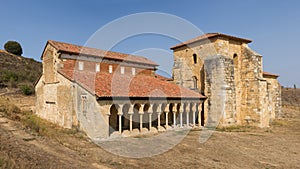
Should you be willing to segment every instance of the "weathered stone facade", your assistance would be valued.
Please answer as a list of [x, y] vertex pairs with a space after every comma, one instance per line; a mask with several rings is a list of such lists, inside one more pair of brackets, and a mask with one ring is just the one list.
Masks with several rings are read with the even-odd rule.
[[211, 124], [223, 126], [232, 125], [253, 125], [261, 127], [265, 127], [269, 126], [269, 122], [279, 114], [281, 105], [280, 85], [277, 80], [278, 75], [275, 75], [263, 72], [262, 63], [262, 56], [250, 49], [247, 44], [252, 41], [250, 40], [217, 33], [212, 33], [201, 36], [170, 48], [174, 51], [174, 57], [173, 78], [175, 83], [197, 91], [208, 97], [204, 104], [204, 118], [207, 125]]

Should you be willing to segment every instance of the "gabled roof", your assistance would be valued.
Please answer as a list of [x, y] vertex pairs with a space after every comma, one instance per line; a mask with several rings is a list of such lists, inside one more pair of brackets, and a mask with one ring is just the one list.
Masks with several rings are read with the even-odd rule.
[[218, 33], [208, 33], [203, 35], [202, 35], [192, 39], [186, 41], [176, 45], [170, 48], [171, 49], [173, 50], [179, 47], [184, 46], [197, 42], [210, 39], [210, 38], [219, 37], [223, 37], [239, 41], [246, 43], [249, 43], [253, 41], [248, 39], [242, 38], [241, 38], [229, 35]]
[[138, 75], [134, 76], [130, 75], [123, 75], [116, 73], [112, 74], [105, 72], [97, 72], [99, 73], [82, 71], [66, 70], [61, 70], [58, 72], [70, 80], [74, 81], [90, 92], [94, 94], [99, 97], [125, 97], [154, 98], [168, 98], [179, 99], [183, 98], [188, 99], [205, 99], [206, 97], [198, 93], [188, 89], [184, 88], [172, 83], [147, 75]]
[[158, 66], [158, 64], [146, 58], [139, 56], [138, 56], [116, 52], [109, 51], [93, 48], [81, 46], [76, 45], [67, 43], [50, 40], [49, 39], [47, 43], [51, 44], [54, 48], [58, 50], [58, 52], [71, 54], [80, 55], [91, 56], [105, 58], [120, 61], [125, 61], [129, 62], [136, 63], [144, 64], [154, 66]]

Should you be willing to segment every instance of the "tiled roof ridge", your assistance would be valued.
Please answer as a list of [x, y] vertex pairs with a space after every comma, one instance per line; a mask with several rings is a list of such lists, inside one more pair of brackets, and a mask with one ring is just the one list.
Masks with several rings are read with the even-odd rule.
[[102, 57], [116, 60], [127, 61], [137, 63], [150, 65], [154, 66], [158, 66], [158, 64], [144, 57], [135, 55], [128, 54], [117, 52], [105, 50], [94, 48], [83, 46], [73, 44], [64, 42], [61, 42], [53, 40], [48, 40], [47, 42], [50, 44], [60, 52], [62, 52], [74, 54], [78, 55], [79, 54], [94, 56], [98, 57]]
[[179, 47], [187, 45], [200, 41], [205, 40], [209, 40], [207, 39], [220, 36], [227, 37], [232, 39], [236, 39], [248, 43], [252, 42], [252, 40], [244, 38], [242, 38], [235, 36], [230, 35], [221, 33], [207, 33], [202, 35], [201, 35], [197, 37], [191, 39], [180, 43], [176, 45], [171, 47], [170, 49], [175, 49]]

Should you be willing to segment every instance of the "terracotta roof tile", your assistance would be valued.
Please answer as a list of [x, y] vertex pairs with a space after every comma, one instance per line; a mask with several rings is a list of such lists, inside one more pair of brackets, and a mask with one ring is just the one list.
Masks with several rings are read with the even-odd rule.
[[155, 78], [160, 79], [158, 80], [168, 81], [172, 81], [173, 79], [172, 78], [168, 78], [164, 76], [157, 74], [155, 74]]
[[263, 72], [263, 75], [270, 76], [279, 77], [279, 75], [278, 74], [274, 74], [267, 72]]
[[145, 64], [154, 66], [158, 66], [158, 64], [146, 58], [139, 56], [132, 55], [115, 52], [98, 49], [81, 46], [76, 45], [67, 43], [50, 40], [47, 42], [49, 43], [60, 52], [68, 53], [72, 54], [76, 54], [76, 55], [80, 54], [85, 55], [98, 57], [102, 57], [115, 60], [132, 62], [137, 63]]
[[104, 72], [97, 72], [99, 73], [92, 72], [78, 71], [74, 72], [73, 70], [60, 70], [59, 72], [67, 78], [71, 80], [75, 81], [83, 87], [92, 93], [97, 95], [99, 97], [135, 97], [170, 98], [178, 98], [176, 99], [185, 98], [202, 99], [206, 97], [198, 93], [188, 89], [178, 86], [175, 84], [150, 76], [144, 75], [140, 75], [132, 76], [130, 75], [112, 74]]
[[201, 41], [203, 40], [207, 40], [214, 37], [224, 37], [237, 40], [242, 41], [246, 43], [248, 43], [252, 42], [251, 40], [243, 38], [241, 38], [229, 35], [218, 33], [209, 33], [202, 35], [192, 39], [186, 41], [178, 44], [170, 48], [170, 49], [174, 49], [179, 47], [191, 44], [195, 42]]

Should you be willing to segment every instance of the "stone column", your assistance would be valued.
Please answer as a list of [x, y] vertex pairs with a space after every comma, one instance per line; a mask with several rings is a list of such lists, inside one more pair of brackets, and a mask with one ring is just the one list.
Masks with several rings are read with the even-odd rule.
[[110, 113], [109, 113], [107, 114], [106, 115], [106, 119], [108, 123], [107, 122], [108, 126], [108, 129], [106, 133], [107, 134], [106, 138], [108, 138], [110, 135], [109, 127], [110, 129], [109, 121]]
[[193, 114], [192, 113], [193, 123], [193, 127], [195, 127], [196, 123], [195, 122], [195, 118], [196, 108], [196, 104], [194, 103], [192, 104], [191, 105], [191, 110]]
[[165, 106], [163, 112], [165, 112], [166, 116], [165, 115], [165, 120], [166, 124], [165, 128], [168, 129], [168, 118], [169, 108], [169, 104], [165, 104], [167, 105]]
[[189, 120], [190, 108], [190, 104], [187, 104], [186, 109], [186, 124], [188, 128], [189, 126]]
[[154, 111], [153, 110], [153, 104], [150, 104], [150, 105], [147, 112], [149, 116], [148, 123], [149, 121], [149, 131], [151, 131], [152, 125], [152, 115]]
[[173, 115], [173, 126], [175, 129], [176, 125], [176, 116], [177, 108], [177, 104], [173, 103], [171, 104], [173, 104], [170, 114], [172, 111]]
[[200, 128], [201, 126], [201, 116], [202, 106], [201, 101], [198, 105], [197, 103], [198, 115], [198, 124]]
[[183, 116], [182, 115], [184, 110], [183, 107], [185, 105], [181, 104], [179, 109], [180, 117], [180, 128], [184, 127], [183, 126]]
[[140, 117], [140, 132], [142, 132], [143, 124], [143, 113], [144, 115], [143, 111], [141, 114], [141, 112], [139, 113]]
[[133, 127], [132, 122], [132, 117], [134, 113], [133, 109], [133, 105], [130, 105], [129, 108], [128, 112], [129, 118], [129, 122], [130, 132], [132, 132], [132, 127], [133, 129], [132, 125]]
[[162, 104], [158, 104], [156, 112], [157, 112], [158, 117], [157, 118], [158, 122], [158, 126], [157, 127], [158, 131], [161, 131], [161, 119], [160, 118], [162, 110], [161, 108]]
[[123, 113], [122, 108], [123, 110], [123, 105], [119, 105], [118, 111], [119, 121], [119, 131], [120, 135], [122, 132], [122, 117]]
[[161, 125], [160, 124], [160, 118], [161, 112], [157, 112], [158, 116], [158, 129]]
[[173, 112], [173, 123], [175, 129], [176, 126], [176, 112]]
[[119, 117], [119, 133], [122, 133], [122, 115], [124, 115], [120, 113], [119, 115], [118, 113]]
[[132, 119], [133, 113], [131, 114], [132, 113], [129, 114], [128, 112], [129, 116], [130, 120], [129, 118], [130, 122], [130, 125], [129, 123], [130, 128], [130, 132], [132, 132]]
[[166, 118], [166, 129], [168, 129], [168, 113], [170, 112], [165, 112], [166, 116], [165, 120]]
[[149, 114], [149, 131], [151, 131], [152, 125], [152, 112], [148, 112]]

